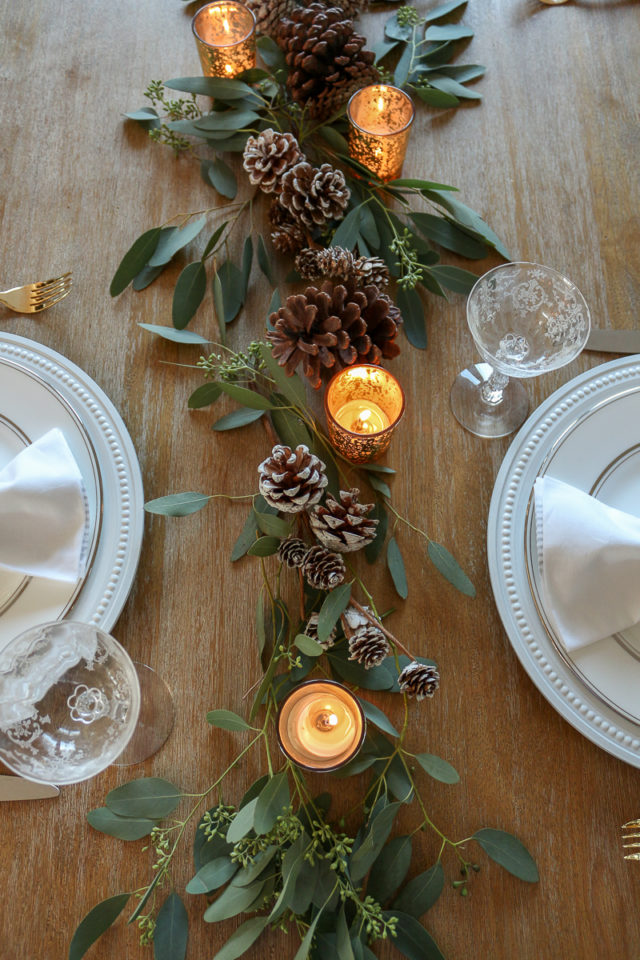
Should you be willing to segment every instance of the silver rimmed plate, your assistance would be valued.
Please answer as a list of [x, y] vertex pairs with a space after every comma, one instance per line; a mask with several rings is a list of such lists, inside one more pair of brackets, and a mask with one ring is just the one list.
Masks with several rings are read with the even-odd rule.
[[568, 654], [548, 620], [542, 603], [531, 493], [537, 476], [548, 475], [567, 482], [615, 507], [640, 516], [640, 356], [611, 361], [575, 378], [547, 399], [525, 423], [509, 448], [496, 480], [488, 519], [488, 560], [494, 596], [506, 630], [516, 654], [538, 688], [561, 715], [597, 745], [634, 766], [640, 766], [640, 626]]
[[4, 573], [0, 577], [0, 648], [13, 637], [35, 624], [68, 616], [90, 622], [109, 632], [120, 613], [132, 585], [140, 553], [143, 524], [143, 493], [141, 475], [134, 448], [125, 426], [111, 401], [87, 374], [66, 358], [42, 345], [14, 335], [0, 333], [0, 467], [22, 448], [54, 427], [61, 428], [80, 467], [87, 493], [89, 550], [87, 572], [79, 583], [71, 586], [38, 578], [26, 578]]

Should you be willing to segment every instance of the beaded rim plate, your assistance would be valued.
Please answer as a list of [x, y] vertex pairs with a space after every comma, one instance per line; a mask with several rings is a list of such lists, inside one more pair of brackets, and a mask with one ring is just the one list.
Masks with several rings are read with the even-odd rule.
[[511, 644], [527, 673], [552, 706], [586, 737], [606, 751], [640, 768], [640, 725], [637, 718], [637, 692], [640, 687], [640, 633], [638, 627], [568, 654], [549, 626], [540, 598], [536, 558], [535, 531], [529, 502], [536, 477], [547, 473], [628, 512], [640, 513], [632, 499], [640, 490], [637, 451], [637, 425], [640, 414], [640, 356], [613, 360], [576, 377], [551, 395], [526, 421], [507, 452], [495, 482], [488, 519], [488, 563], [495, 600]]
[[[76, 365], [48, 347], [15, 335], [0, 333], [0, 414], [32, 441], [56, 425], [62, 429], [80, 466], [88, 492], [94, 547], [87, 572], [78, 590], [62, 595], [59, 582], [33, 578], [0, 617], [0, 647], [14, 636], [37, 623], [67, 616], [95, 624], [107, 633], [113, 627], [125, 603], [134, 579], [142, 543], [144, 499], [141, 474], [135, 450], [124, 423], [112, 403], [97, 384]], [[11, 377], [11, 389], [6, 385]]]

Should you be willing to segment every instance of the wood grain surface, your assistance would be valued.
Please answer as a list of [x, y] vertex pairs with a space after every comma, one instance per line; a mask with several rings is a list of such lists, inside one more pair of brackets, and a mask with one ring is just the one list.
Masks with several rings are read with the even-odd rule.
[[[640, 956], [640, 865], [622, 860], [619, 825], [640, 813], [640, 772], [590, 743], [556, 713], [524, 672], [505, 634], [492, 597], [486, 559], [486, 521], [494, 480], [510, 440], [483, 441], [460, 429], [447, 407], [450, 384], [459, 369], [475, 357], [462, 296], [428, 299], [429, 350], [419, 353], [406, 343], [393, 367], [408, 393], [407, 413], [386, 461], [402, 468], [394, 483], [394, 503], [458, 556], [478, 588], [474, 601], [456, 592], [434, 570], [419, 539], [399, 531], [408, 563], [410, 597], [393, 616], [393, 629], [441, 666], [440, 694], [411, 711], [415, 746], [448, 758], [462, 774], [460, 784], [424, 787], [431, 817], [451, 838], [463, 838], [482, 826], [500, 827], [518, 835], [538, 860], [540, 884], [524, 885], [485, 859], [466, 899], [449, 887], [426, 919], [430, 930], [449, 960], [638, 960]], [[182, 212], [215, 206], [216, 194], [201, 182], [196, 164], [154, 144], [123, 113], [141, 106], [148, 81], [200, 73], [189, 21], [194, 7], [175, 0], [32, 0], [28, 3], [0, 0], [0, 288], [74, 270], [73, 295], [38, 318], [19, 317], [0, 307], [2, 329], [52, 347], [86, 370], [112, 399], [128, 426], [140, 460], [147, 500], [184, 489], [236, 495], [255, 491], [257, 464], [271, 447], [259, 423], [227, 436], [211, 433], [211, 421], [233, 405], [188, 413], [187, 398], [199, 383], [191, 349], [154, 339], [138, 323], [171, 323], [171, 295], [183, 258], [144, 293], [109, 298], [108, 285], [122, 254], [142, 231]], [[637, 327], [640, 304], [640, 232], [638, 66], [640, 55], [639, 3], [580, 0], [552, 8], [533, 0], [470, 0], [464, 18], [476, 35], [457, 62], [485, 63], [489, 70], [475, 86], [485, 99], [452, 112], [419, 109], [403, 174], [452, 183], [503, 239], [513, 258], [545, 262], [572, 277], [587, 298], [596, 326]], [[113, 767], [89, 782], [63, 788], [57, 800], [0, 804], [0, 851], [4, 894], [0, 902], [1, 960], [62, 960], [79, 919], [99, 900], [148, 883], [152, 854], [93, 831], [84, 817], [112, 788], [134, 776], [165, 776], [189, 791], [203, 790], [234, 755], [238, 736], [209, 729], [204, 716], [213, 706], [241, 710], [242, 695], [259, 677], [252, 616], [260, 572], [256, 564], [227, 562], [245, 510], [216, 500], [204, 512], [182, 520], [147, 516], [138, 574], [114, 633], [134, 658], [152, 665], [171, 685], [177, 712], [176, 728], [162, 751], [138, 768]], [[192, 920], [187, 958], [211, 959], [238, 923], [212, 926], [202, 923], [203, 900], [185, 895]], [[256, 269], [248, 302], [230, 335], [237, 347], [260, 335], [270, 291]], [[123, 918], [87, 955], [98, 960], [149, 956]], [[573, 376], [610, 358], [585, 352], [568, 367], [527, 383], [533, 407]], [[247, 953], [248, 959], [293, 957], [299, 940], [273, 932]], [[234, 799], [262, 770], [253, 754], [233, 778]], [[193, 872], [188, 842], [172, 876], [179, 893]], [[363, 28], [373, 41], [393, 6], [363, 17]], [[215, 330], [209, 297], [191, 326], [205, 335]], [[425, 869], [437, 856], [437, 840], [425, 833], [418, 858]], [[383, 576], [373, 583], [382, 608], [395, 602]], [[357, 798], [362, 782], [339, 782], [347, 800]], [[375, 946], [380, 958], [398, 956], [390, 945]], [[478, 274], [498, 262], [495, 258], [470, 265]], [[393, 712], [383, 694], [369, 697]]]

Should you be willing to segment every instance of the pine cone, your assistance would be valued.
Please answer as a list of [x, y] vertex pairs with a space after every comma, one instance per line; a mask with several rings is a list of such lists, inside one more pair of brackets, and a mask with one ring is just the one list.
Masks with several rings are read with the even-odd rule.
[[321, 546], [317, 545], [310, 548], [307, 553], [302, 569], [304, 575], [311, 587], [321, 590], [331, 590], [340, 585], [345, 580], [346, 570], [344, 562], [340, 555], [332, 552]]
[[378, 520], [366, 517], [375, 504], [358, 504], [359, 489], [353, 489], [349, 491], [339, 491], [340, 503], [328, 494], [324, 505], [319, 504], [312, 509], [309, 514], [311, 528], [319, 542], [331, 549], [341, 553], [351, 552], [361, 549], [375, 538]]
[[378, 665], [392, 652], [387, 639], [381, 630], [373, 624], [369, 623], [357, 628], [349, 638], [349, 660], [357, 661], [367, 669]]
[[340, 8], [345, 18], [348, 18], [352, 20], [356, 19], [360, 14], [367, 11], [369, 4], [369, 0], [337, 0], [330, 5]]
[[[276, 31], [280, 21], [285, 17], [294, 5], [294, 0], [244, 0], [246, 6], [253, 12], [256, 22], [256, 31], [259, 33], [272, 36]], [[354, 2], [354, 0], [345, 0], [345, 2]]]
[[319, 617], [318, 613], [312, 613], [304, 630], [305, 635], [317, 641], [324, 650], [327, 650], [333, 646], [336, 638], [336, 628], [334, 627], [329, 635], [324, 641], [320, 641], [318, 637], [318, 625]]
[[269, 504], [281, 511], [291, 513], [299, 512], [319, 501], [328, 482], [325, 472], [325, 465], [303, 445], [299, 445], [294, 452], [290, 447], [278, 444], [274, 446], [270, 457], [263, 461], [258, 467], [260, 492]]
[[298, 538], [290, 536], [281, 541], [278, 551], [278, 558], [287, 566], [291, 568], [297, 568], [302, 566], [308, 549], [308, 545]]
[[295, 255], [307, 243], [304, 231], [300, 225], [276, 200], [271, 206], [269, 212], [269, 219], [274, 228], [271, 234], [271, 239], [274, 246], [279, 252], [288, 255]]
[[383, 260], [378, 257], [363, 257], [356, 259], [353, 266], [352, 279], [357, 286], [365, 287], [370, 284], [375, 285], [380, 291], [384, 291], [388, 287], [390, 277], [388, 268]]
[[264, 130], [256, 137], [248, 137], [243, 156], [243, 166], [249, 177], [251, 184], [260, 186], [261, 190], [266, 193], [279, 192], [283, 174], [297, 163], [303, 155], [296, 139], [291, 133], [283, 133], [269, 128]]
[[402, 670], [398, 678], [400, 690], [409, 696], [414, 697], [419, 701], [427, 697], [431, 698], [438, 689], [440, 679], [438, 671], [434, 666], [422, 664], [414, 660]]
[[287, 85], [293, 100], [306, 107], [309, 115], [320, 120], [328, 118], [344, 104], [355, 89], [378, 80], [379, 74], [373, 63], [375, 58], [373, 52], [364, 50], [365, 38], [355, 33], [353, 24], [339, 7], [328, 7], [316, 2], [304, 7], [295, 7], [280, 24], [275, 39], [284, 52], [289, 71]]
[[342, 172], [333, 168], [328, 164], [323, 164], [318, 170], [305, 160], [301, 160], [288, 170], [282, 178], [279, 202], [289, 214], [309, 231], [323, 230], [329, 221], [342, 219], [348, 204], [350, 193]]
[[397, 335], [400, 313], [387, 296], [371, 285], [362, 290], [350, 290], [343, 285], [327, 281], [319, 289], [310, 285], [302, 294], [292, 296], [269, 318], [274, 330], [267, 332], [267, 338], [273, 345], [273, 355], [291, 376], [301, 361], [304, 373], [316, 389], [321, 385], [321, 369], [342, 368], [357, 362], [379, 363], [382, 357], [395, 357], [400, 351], [394, 340]]
[[298, 272], [303, 278], [311, 281], [327, 278], [345, 282], [353, 279], [355, 259], [351, 252], [341, 247], [332, 247], [320, 249], [307, 248], [302, 250], [296, 259], [295, 265]]

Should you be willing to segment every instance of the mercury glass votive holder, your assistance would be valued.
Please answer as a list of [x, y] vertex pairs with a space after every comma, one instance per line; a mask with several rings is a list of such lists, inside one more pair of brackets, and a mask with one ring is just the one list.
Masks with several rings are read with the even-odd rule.
[[399, 381], [388, 371], [373, 364], [362, 364], [343, 369], [330, 380], [326, 388], [324, 401], [329, 435], [332, 444], [339, 453], [353, 463], [362, 463], [377, 459], [388, 447], [394, 430], [403, 415], [405, 407], [405, 396]]
[[281, 705], [277, 721], [278, 740], [283, 753], [298, 766], [317, 772], [328, 772], [342, 767], [356, 755], [363, 743], [366, 731], [366, 720], [361, 706], [356, 697], [342, 684], [329, 680], [310, 680], [300, 684], [291, 691]]
[[400, 177], [410, 134], [410, 129], [415, 113], [414, 105], [410, 97], [399, 88], [384, 84], [374, 84], [362, 88], [352, 95], [347, 106], [347, 115], [349, 122], [348, 148], [350, 156], [365, 166], [382, 181], [387, 181]]
[[204, 76], [232, 78], [255, 66], [256, 56], [255, 18], [253, 12], [242, 3], [235, 0], [217, 0], [200, 8], [193, 17], [192, 26]]

